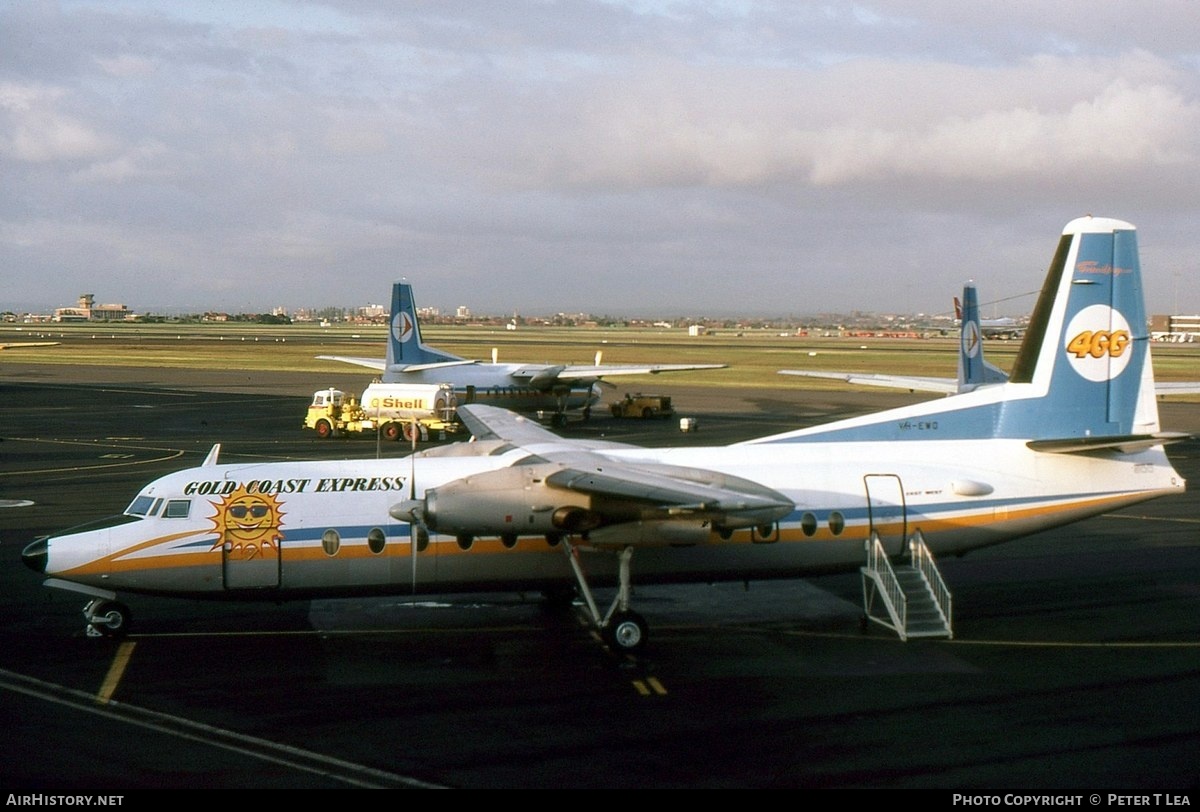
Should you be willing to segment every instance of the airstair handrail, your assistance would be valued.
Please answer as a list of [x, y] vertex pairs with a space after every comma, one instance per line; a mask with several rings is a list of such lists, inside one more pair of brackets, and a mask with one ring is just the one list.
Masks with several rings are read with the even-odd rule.
[[926, 545], [921, 532], [918, 528], [910, 538], [909, 545], [913, 566], [919, 569], [932, 590], [935, 600], [944, 617], [947, 628], [952, 628], [952, 597], [942, 577], [932, 554]]

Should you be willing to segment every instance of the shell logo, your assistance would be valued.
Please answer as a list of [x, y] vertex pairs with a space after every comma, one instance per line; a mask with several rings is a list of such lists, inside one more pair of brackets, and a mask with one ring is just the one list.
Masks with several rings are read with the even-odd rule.
[[1091, 305], [1082, 310], [1072, 318], [1065, 331], [1066, 341], [1064, 348], [1072, 368], [1088, 381], [1101, 382], [1114, 379], [1125, 370], [1133, 353], [1131, 348], [1132, 334], [1129, 323], [1120, 312], [1105, 305]]

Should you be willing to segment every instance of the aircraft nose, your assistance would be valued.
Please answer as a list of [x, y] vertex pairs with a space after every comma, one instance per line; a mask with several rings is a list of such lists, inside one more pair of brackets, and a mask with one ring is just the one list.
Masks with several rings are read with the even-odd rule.
[[41, 573], [45, 572], [48, 559], [48, 544], [47, 539], [43, 538], [35, 541], [26, 546], [22, 552], [21, 557], [25, 565], [37, 572]]

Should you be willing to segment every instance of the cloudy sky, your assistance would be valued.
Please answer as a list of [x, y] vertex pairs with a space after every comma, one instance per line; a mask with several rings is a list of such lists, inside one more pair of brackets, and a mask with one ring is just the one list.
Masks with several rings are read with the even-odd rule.
[[409, 278], [421, 305], [532, 315], [562, 311], [620, 315], [793, 315], [832, 311], [946, 312], [965, 280], [976, 280], [986, 315], [1027, 313], [1063, 225], [1083, 213], [1117, 217], [1138, 225], [1150, 312], [1200, 313], [1200, 2], [864, 0], [860, 2], [611, 0], [155, 2], [132, 0], [0, 0], [0, 310], [48, 310], [88, 293], [143, 313], [384, 304], [394, 279]]

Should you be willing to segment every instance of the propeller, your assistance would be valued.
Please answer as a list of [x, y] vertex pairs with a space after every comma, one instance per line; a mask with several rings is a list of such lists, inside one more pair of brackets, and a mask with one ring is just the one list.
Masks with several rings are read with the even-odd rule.
[[498, 348], [493, 346], [491, 356], [493, 365], [494, 364], [498, 363]]
[[602, 350], [597, 350], [595, 357], [595, 366], [599, 367], [601, 365], [601, 361], [603, 352]]

